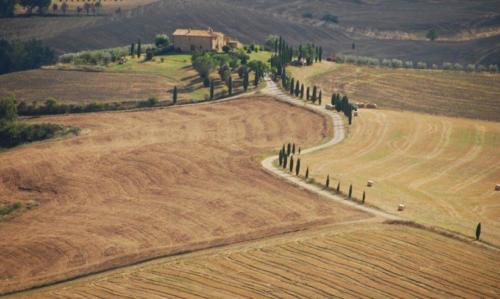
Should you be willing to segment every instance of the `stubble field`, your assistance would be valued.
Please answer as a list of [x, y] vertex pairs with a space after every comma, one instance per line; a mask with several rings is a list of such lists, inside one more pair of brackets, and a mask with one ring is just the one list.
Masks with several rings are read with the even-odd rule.
[[248, 98], [224, 103], [135, 112], [105, 113], [48, 117], [39, 120], [80, 126], [83, 133], [78, 137], [23, 146], [0, 154], [0, 202], [36, 200], [40, 206], [1, 223], [2, 239], [0, 243], [0, 292], [17, 290], [156, 257], [273, 235], [318, 225], [366, 219], [368, 215], [334, 203], [283, 182], [261, 170], [256, 156], [289, 140], [305, 145], [316, 144], [331, 133], [331, 128], [323, 117], [267, 98]]
[[95, 72], [50, 70], [32, 70], [28, 71], [17, 72], [0, 76], [0, 96], [14, 94], [17, 100], [31, 103], [35, 101], [39, 104], [43, 104], [48, 98], [54, 98], [61, 103], [72, 104], [80, 104], [94, 102], [108, 102], [138, 100], [145, 100], [150, 96], [156, 96], [162, 99], [171, 99], [170, 90], [174, 87], [170, 81], [160, 76], [145, 74]]
[[330, 227], [323, 229], [289, 234], [260, 241], [252, 242], [165, 259], [61, 285], [24, 296], [38, 298], [83, 298], [122, 297], [145, 298], [276, 298], [330, 298], [335, 297], [354, 298], [491, 298], [500, 296], [499, 253], [411, 227], [385, 224], [358, 224]]
[[500, 75], [487, 73], [471, 73], [451, 71], [403, 69], [396, 69], [340, 64], [325, 61], [312, 67], [292, 67], [288, 69], [296, 78], [303, 82], [320, 87], [328, 98], [333, 92], [337, 92], [348, 95], [351, 101], [377, 103], [379, 107], [443, 115], [500, 121]]
[[[331, 185], [335, 188], [340, 180], [342, 192], [347, 193], [350, 184], [353, 184], [353, 196], [360, 198], [365, 190], [367, 203], [418, 222], [442, 227], [473, 237], [477, 222], [482, 222], [483, 228], [482, 239], [500, 246], [500, 215], [499, 194], [494, 187], [500, 180], [500, 151], [500, 126], [494, 122], [472, 120], [397, 111], [361, 109], [349, 130], [348, 137], [345, 141], [337, 146], [300, 157], [303, 164], [310, 166], [310, 174], [316, 181], [324, 182], [328, 174], [331, 179]], [[396, 212], [399, 203], [406, 204], [405, 212]], [[375, 185], [371, 188], [366, 187], [368, 180], [375, 180]]]

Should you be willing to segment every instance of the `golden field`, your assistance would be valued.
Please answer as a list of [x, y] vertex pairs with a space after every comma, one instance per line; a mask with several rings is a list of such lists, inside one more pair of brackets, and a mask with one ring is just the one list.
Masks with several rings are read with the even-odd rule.
[[[399, 213], [401, 216], [430, 225], [435, 225], [473, 237], [478, 222], [482, 222], [483, 228], [482, 239], [500, 246], [500, 217], [499, 192], [495, 190], [495, 184], [500, 183], [500, 127], [498, 123], [397, 111], [361, 109], [348, 130], [348, 135], [345, 141], [338, 145], [318, 152], [301, 156], [302, 162], [310, 167], [311, 176], [318, 182], [324, 182], [327, 175], [331, 178], [331, 186], [336, 187], [340, 180], [342, 192], [347, 193], [350, 184], [353, 184], [353, 197], [362, 198], [362, 192], [366, 191], [367, 203], [396, 214], [399, 203], [407, 205], [405, 211]], [[375, 184], [373, 188], [366, 187], [368, 180], [374, 180]]]
[[330, 298], [334, 297], [351, 298], [369, 297], [374, 298], [491, 298], [500, 296], [499, 253], [408, 226], [381, 224], [358, 224], [354, 225], [338, 225], [322, 229], [316, 229], [269, 238], [261, 241], [250, 242], [168, 258], [79, 280], [30, 293], [22, 294], [22, 298], [92, 298], [115, 297], [144, 298], [292, 298]]
[[370, 216], [295, 187], [274, 177], [260, 168], [257, 156], [276, 148], [285, 141], [292, 140], [305, 146], [318, 143], [332, 133], [330, 123], [320, 116], [266, 97], [254, 97], [225, 102], [132, 112], [96, 113], [41, 118], [36, 120], [78, 126], [83, 130], [80, 136], [22, 146], [0, 153], [0, 203], [33, 200], [39, 203], [38, 208], [21, 212], [1, 222], [2, 239], [9, 242], [0, 242], [0, 292], [18, 290], [98, 271], [131, 264], [157, 257], [264, 237], [326, 224], [365, 219]]
[[328, 101], [333, 91], [347, 95], [352, 102], [364, 102], [375, 103], [382, 108], [421, 112], [433, 114], [500, 121], [500, 75], [488, 73], [474, 73], [434, 70], [396, 69], [346, 64], [339, 64], [325, 61], [310, 67], [289, 67], [288, 69], [295, 78], [310, 85], [317, 85], [323, 90], [323, 94]]

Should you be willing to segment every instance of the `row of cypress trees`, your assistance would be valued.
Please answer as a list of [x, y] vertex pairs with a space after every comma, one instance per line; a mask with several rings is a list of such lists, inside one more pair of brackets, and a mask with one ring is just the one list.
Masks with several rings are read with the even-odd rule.
[[[300, 175], [301, 163], [301, 158], [293, 159], [296, 152], [296, 148], [295, 143], [288, 143], [287, 145], [283, 144], [279, 152], [278, 159], [279, 166], [291, 173], [295, 173], [296, 177]], [[352, 198], [353, 188], [352, 183], [349, 187], [347, 198], [350, 199]], [[330, 189], [330, 177], [328, 174], [325, 183], [325, 189]], [[340, 191], [341, 184], [339, 180], [336, 189], [336, 193], [340, 194], [341, 190]], [[366, 199], [366, 193], [367, 192], [363, 191], [362, 199], [361, 201], [363, 205]], [[305, 179], [308, 180], [309, 178], [309, 167], [307, 167], [305, 174]], [[301, 150], [299, 147], [298, 153], [299, 155]]]

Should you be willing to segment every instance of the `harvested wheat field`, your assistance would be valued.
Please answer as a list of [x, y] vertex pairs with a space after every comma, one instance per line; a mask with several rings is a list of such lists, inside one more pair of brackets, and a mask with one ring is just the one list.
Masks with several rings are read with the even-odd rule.
[[[354, 119], [346, 140], [337, 146], [315, 153], [302, 156], [302, 163], [310, 167], [311, 174], [316, 181], [323, 182], [328, 174], [332, 180], [331, 186], [336, 187], [340, 180], [342, 192], [348, 193], [349, 184], [353, 184], [353, 197], [362, 198], [362, 192], [366, 189], [367, 203], [425, 224], [436, 225], [473, 237], [478, 221], [483, 223], [482, 239], [500, 246], [500, 194], [494, 187], [500, 180], [500, 124], [493, 122], [472, 120], [405, 112], [361, 109], [358, 117]], [[399, 203], [406, 204], [406, 209], [402, 212], [396, 212]], [[375, 184], [372, 188], [366, 187], [368, 180], [374, 180]]]
[[273, 238], [164, 259], [56, 286], [20, 296], [39, 298], [103, 298], [116, 297], [139, 298], [254, 298], [262, 297], [315, 298], [491, 298], [500, 296], [500, 253], [412, 227], [386, 224], [358, 224], [330, 227], [323, 229], [290, 234]]
[[47, 98], [51, 97], [63, 103], [74, 104], [89, 103], [94, 101], [105, 102], [139, 100], [146, 100], [148, 96], [156, 96], [162, 99], [171, 99], [170, 90], [174, 87], [169, 80], [157, 75], [96, 72], [74, 71], [46, 70], [32, 70], [28, 71], [17, 72], [0, 76], [0, 96], [14, 94], [18, 101], [25, 101], [30, 103], [36, 101], [41, 105]]
[[273, 235], [318, 225], [365, 219], [369, 215], [334, 203], [281, 181], [261, 169], [257, 155], [275, 148], [289, 139], [304, 145], [316, 144], [332, 133], [329, 122], [319, 115], [264, 97], [255, 97], [220, 103], [132, 112], [100, 113], [47, 117], [38, 120], [80, 126], [83, 133], [78, 137], [29, 145], [0, 153], [0, 202], [37, 200], [41, 206], [0, 223], [3, 241], [0, 245], [0, 292], [18, 290], [95, 271], [142, 261], [150, 258]]
[[395, 69], [323, 62], [317, 66], [311, 67], [290, 67], [289, 69], [296, 78], [311, 85], [318, 85], [328, 97], [335, 91], [340, 93], [347, 94], [352, 102], [366, 102], [375, 103], [381, 107], [444, 115], [500, 121], [500, 74], [482, 73], [471, 73], [451, 71], [403, 69]]

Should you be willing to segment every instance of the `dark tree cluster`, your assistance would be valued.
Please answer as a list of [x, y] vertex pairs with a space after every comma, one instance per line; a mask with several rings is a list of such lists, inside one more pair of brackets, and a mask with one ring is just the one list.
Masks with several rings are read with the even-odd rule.
[[337, 112], [341, 112], [341, 110], [348, 119], [350, 126], [352, 123], [353, 111], [354, 111], [358, 110], [356, 106], [350, 103], [348, 98], [346, 95], [342, 96], [341, 97], [339, 93], [334, 93], [331, 99], [331, 103], [335, 108]]
[[9, 42], [2, 39], [0, 42], [0, 74], [29, 69], [37, 68], [43, 65], [51, 64], [55, 62], [55, 55], [52, 49], [45, 46], [38, 40], [22, 41]]

